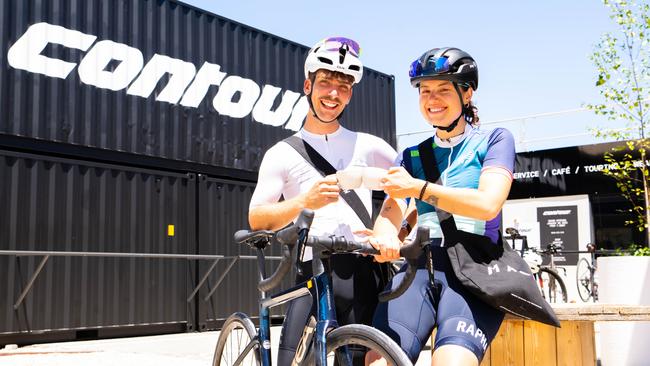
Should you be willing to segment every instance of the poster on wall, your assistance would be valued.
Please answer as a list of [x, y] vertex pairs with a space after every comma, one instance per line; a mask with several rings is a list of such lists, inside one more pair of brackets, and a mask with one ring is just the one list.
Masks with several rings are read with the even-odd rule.
[[[537, 208], [537, 218], [540, 225], [540, 240], [541, 248], [545, 249], [551, 244], [559, 246], [565, 251], [578, 251], [578, 224], [577, 205], [568, 205], [566, 206], [550, 206]], [[554, 258], [555, 264], [560, 265], [576, 265], [578, 260], [578, 253], [573, 253], [559, 252]], [[548, 264], [551, 258], [545, 255], [543, 264]]]

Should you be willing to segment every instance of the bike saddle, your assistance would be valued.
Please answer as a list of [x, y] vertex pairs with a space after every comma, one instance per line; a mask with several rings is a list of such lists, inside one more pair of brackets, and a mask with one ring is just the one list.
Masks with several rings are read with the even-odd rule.
[[509, 227], [505, 229], [506, 234], [507, 234], [514, 237], [518, 237], [519, 235], [519, 234], [518, 230], [512, 227]]
[[250, 246], [259, 247], [264, 248], [269, 243], [269, 239], [276, 233], [274, 231], [266, 230], [251, 231], [247, 230], [238, 230], [234, 235], [234, 240], [239, 244], [246, 244]]

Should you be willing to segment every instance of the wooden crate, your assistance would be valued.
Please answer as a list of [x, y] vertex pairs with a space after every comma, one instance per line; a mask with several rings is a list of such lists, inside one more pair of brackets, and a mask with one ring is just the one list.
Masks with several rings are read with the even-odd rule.
[[593, 321], [586, 321], [570, 320], [561, 322], [562, 328], [557, 328], [536, 322], [514, 319], [506, 319], [497, 334], [481, 364], [483, 366], [505, 366], [509, 365], [518, 366], [522, 365], [529, 366], [565, 366], [587, 365], [592, 366], [596, 363]]
[[576, 366], [580, 365], [591, 366], [597, 365], [596, 355], [594, 325], [594, 321], [650, 321], [650, 306], [640, 306], [609, 304], [563, 304], [552, 306], [561, 322], [561, 328], [557, 328], [540, 323], [507, 316], [497, 335], [491, 344], [480, 366]]

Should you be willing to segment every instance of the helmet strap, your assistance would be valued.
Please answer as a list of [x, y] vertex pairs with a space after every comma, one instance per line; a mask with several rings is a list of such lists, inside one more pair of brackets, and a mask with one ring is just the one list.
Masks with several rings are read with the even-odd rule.
[[451, 132], [457, 126], [460, 119], [464, 116], [467, 109], [467, 108], [463, 102], [462, 95], [461, 91], [456, 82], [452, 82], [453, 85], [459, 97], [460, 103], [462, 107], [461, 112], [457, 118], [448, 126], [439, 126], [433, 125], [434, 128], [440, 129], [446, 132]]

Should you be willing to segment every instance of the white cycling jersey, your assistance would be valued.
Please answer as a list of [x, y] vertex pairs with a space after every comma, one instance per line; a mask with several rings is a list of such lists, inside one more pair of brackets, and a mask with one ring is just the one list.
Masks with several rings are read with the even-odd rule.
[[[281, 196], [288, 200], [309, 190], [322, 175], [287, 143], [279, 142], [270, 148], [264, 155], [259, 171], [258, 182], [250, 203], [249, 209], [262, 205], [278, 202]], [[387, 169], [393, 165], [397, 155], [396, 151], [382, 139], [369, 134], [350, 131], [342, 126], [332, 134], [325, 135], [313, 134], [302, 129], [295, 134], [308, 143], [326, 159], [337, 171], [354, 166], [365, 167], [377, 167]], [[353, 236], [353, 232], [364, 229], [363, 223], [342, 198], [317, 210], [309, 233], [315, 235], [330, 234], [341, 235], [350, 240], [361, 238]], [[370, 214], [372, 212], [371, 191], [364, 188], [354, 189]], [[311, 251], [306, 250], [304, 260], [311, 260]]]

